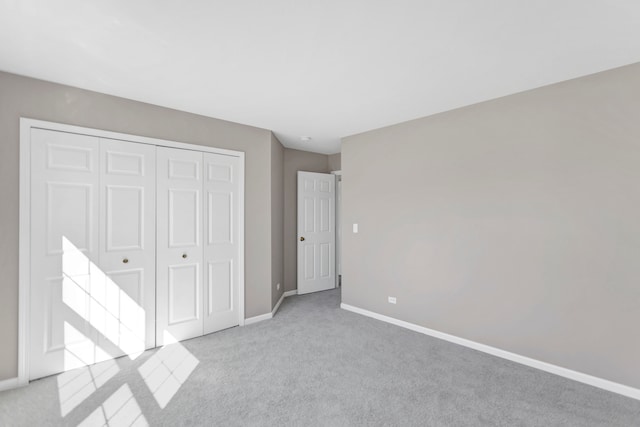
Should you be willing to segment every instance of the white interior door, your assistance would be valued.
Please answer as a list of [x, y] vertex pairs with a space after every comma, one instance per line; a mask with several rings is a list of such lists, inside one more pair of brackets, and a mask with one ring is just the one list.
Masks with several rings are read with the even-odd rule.
[[239, 171], [240, 161], [238, 157], [208, 153], [204, 153], [204, 174], [205, 214], [204, 229], [205, 233], [204, 252], [204, 334], [239, 325], [239, 318], [239, 225], [236, 220], [239, 207]]
[[100, 266], [105, 275], [105, 281], [91, 293], [100, 312], [93, 316], [101, 323], [97, 327], [101, 331], [99, 344], [113, 355], [132, 355], [155, 346], [155, 246], [156, 172], [155, 168], [156, 146], [114, 140], [102, 139], [100, 143], [101, 152], [100, 161], [101, 198], [100, 239]]
[[331, 174], [316, 173], [299, 171], [298, 176], [298, 260], [297, 264], [298, 276], [297, 285], [299, 294], [313, 292], [330, 289], [336, 287], [335, 258], [335, 176]]
[[203, 271], [203, 233], [202, 226], [203, 152], [161, 147], [157, 147], [157, 280], [156, 345], [164, 345], [166, 332], [176, 339], [181, 340], [203, 335], [203, 301], [202, 297]]
[[98, 331], [91, 324], [91, 290], [102, 277], [98, 264], [99, 250], [99, 139], [94, 137], [37, 129], [31, 129], [31, 244], [30, 271], [31, 279], [30, 302], [30, 379], [38, 378], [93, 363], [109, 357], [98, 345]]

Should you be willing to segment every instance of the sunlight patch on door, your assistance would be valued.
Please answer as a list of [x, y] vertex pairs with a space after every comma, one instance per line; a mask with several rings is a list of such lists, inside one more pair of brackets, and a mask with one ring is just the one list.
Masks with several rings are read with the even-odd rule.
[[[123, 290], [67, 238], [63, 236], [62, 240], [63, 248], [63, 302], [77, 314], [81, 317], [85, 328], [88, 326], [101, 335], [132, 359], [138, 357], [145, 349], [145, 310]], [[87, 365], [111, 357], [102, 354], [100, 358], [93, 359], [86, 357], [82, 359]]]

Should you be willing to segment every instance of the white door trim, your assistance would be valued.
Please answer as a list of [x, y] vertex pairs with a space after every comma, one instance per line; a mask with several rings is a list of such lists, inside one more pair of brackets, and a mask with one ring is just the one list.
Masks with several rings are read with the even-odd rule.
[[31, 195], [31, 168], [30, 135], [33, 128], [43, 129], [139, 143], [233, 156], [240, 159], [239, 171], [238, 212], [235, 220], [239, 223], [239, 251], [242, 255], [239, 260], [239, 325], [244, 326], [245, 299], [244, 266], [244, 226], [245, 222], [244, 207], [244, 192], [245, 180], [244, 176], [245, 160], [245, 153], [243, 152], [159, 139], [94, 129], [21, 117], [20, 121], [19, 196], [19, 285], [18, 308], [18, 372], [17, 381], [3, 382], [1, 386], [6, 387], [15, 384], [15, 388], [29, 383], [29, 352], [28, 339], [29, 323], [31, 227], [30, 215], [31, 207], [30, 201]]

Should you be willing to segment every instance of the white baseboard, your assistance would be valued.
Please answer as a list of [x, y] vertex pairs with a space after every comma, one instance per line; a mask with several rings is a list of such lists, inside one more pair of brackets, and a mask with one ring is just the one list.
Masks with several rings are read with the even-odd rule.
[[245, 319], [245, 326], [248, 325], [271, 319], [274, 315], [270, 312], [265, 314]]
[[640, 389], [635, 388], [579, 372], [510, 352], [462, 338], [417, 325], [346, 304], [342, 303], [341, 308], [345, 310], [366, 316], [389, 323], [420, 333], [427, 335], [470, 348], [505, 359], [583, 383], [632, 398], [640, 400]]
[[272, 317], [275, 316], [276, 313], [285, 297], [284, 293], [283, 293], [278, 301], [272, 310]]
[[261, 315], [245, 319], [244, 325], [248, 325], [270, 319], [276, 314], [276, 313], [285, 297], [293, 296], [297, 294], [297, 290], [290, 291], [284, 292], [274, 307], [271, 313], [268, 313]]
[[12, 378], [0, 381], [0, 391], [3, 391], [13, 389], [18, 387], [22, 385], [19, 380], [19, 378], [15, 377], [17, 378]]

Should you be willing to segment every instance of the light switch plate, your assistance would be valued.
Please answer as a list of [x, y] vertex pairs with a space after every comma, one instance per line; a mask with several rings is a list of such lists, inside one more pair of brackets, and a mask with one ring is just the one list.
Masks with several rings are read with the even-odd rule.
[[358, 233], [358, 225], [359, 224], [355, 223], [353, 225], [353, 233]]

